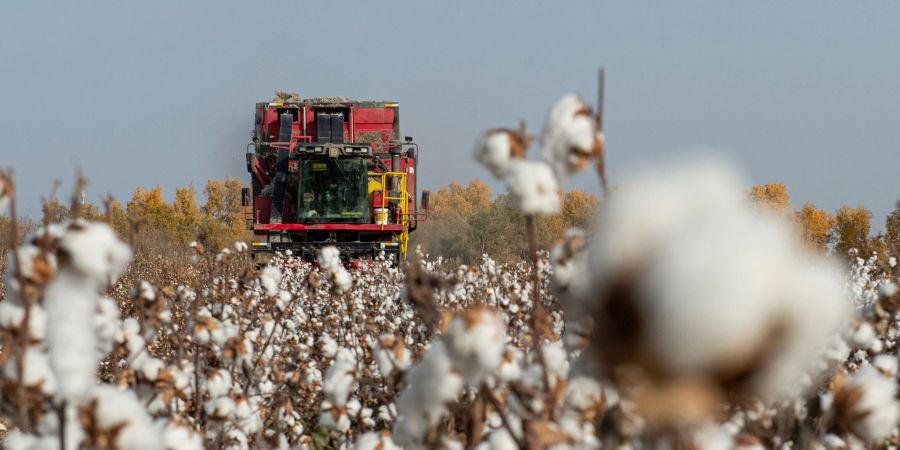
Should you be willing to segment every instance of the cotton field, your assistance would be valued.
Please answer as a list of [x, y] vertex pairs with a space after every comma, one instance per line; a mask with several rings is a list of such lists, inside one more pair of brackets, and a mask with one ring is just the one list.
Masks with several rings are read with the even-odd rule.
[[[475, 157], [505, 184], [527, 222], [531, 258], [514, 264], [497, 264], [486, 254], [478, 265], [454, 266], [438, 257], [417, 253], [399, 267], [380, 259], [349, 270], [335, 247], [324, 247], [313, 262], [278, 253], [265, 265], [254, 264], [243, 241], [215, 252], [192, 244], [197, 282], [161, 284], [120, 279], [134, 255], [107, 224], [77, 219], [40, 228], [10, 254], [0, 315], [3, 447], [12, 450], [51, 449], [411, 449], [812, 449], [897, 448], [900, 444], [900, 404], [897, 399], [900, 304], [896, 260], [851, 254], [849, 267], [802, 247], [791, 224], [747, 202], [746, 184], [731, 165], [710, 160], [646, 170], [606, 194], [591, 230], [569, 230], [552, 249], [539, 249], [534, 237], [534, 217], [559, 210], [558, 184], [593, 164], [605, 185], [604, 138], [589, 107], [575, 96], [565, 96], [551, 109], [539, 140], [521, 130], [489, 130], [476, 145]], [[0, 180], [0, 206], [15, 200], [11, 179]], [[533, 139], [540, 159], [524, 158]]]

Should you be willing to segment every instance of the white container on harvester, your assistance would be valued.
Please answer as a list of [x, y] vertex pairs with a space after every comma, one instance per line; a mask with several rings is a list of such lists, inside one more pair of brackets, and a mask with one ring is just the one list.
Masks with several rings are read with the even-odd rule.
[[388, 208], [375, 208], [374, 211], [375, 219], [375, 223], [379, 225], [388, 225]]

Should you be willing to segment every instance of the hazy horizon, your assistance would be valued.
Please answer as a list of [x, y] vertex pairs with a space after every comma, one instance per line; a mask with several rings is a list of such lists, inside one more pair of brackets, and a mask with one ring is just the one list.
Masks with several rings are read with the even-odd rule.
[[[530, 132], [539, 133], [547, 109], [558, 96], [574, 91], [595, 102], [597, 66], [607, 67], [606, 122], [609, 175], [613, 184], [643, 166], [697, 151], [714, 151], [740, 163], [750, 183], [785, 182], [797, 209], [808, 200], [831, 212], [842, 205], [865, 205], [873, 212], [873, 229], [878, 230], [900, 196], [900, 126], [900, 58], [890, 57], [900, 39], [900, 4], [802, 1], [729, 4], [713, 1], [582, 3], [510, 2], [317, 4], [316, 9], [288, 1], [262, 5], [233, 2], [160, 2], [68, 4], [17, 3], [0, 6], [0, 100], [0, 165], [15, 168], [22, 214], [36, 215], [55, 178], [63, 181], [59, 197], [67, 199], [78, 167], [91, 181], [85, 198], [95, 203], [107, 192], [126, 203], [135, 187], [161, 186], [170, 200], [176, 187], [194, 184], [200, 196], [204, 181], [232, 176], [247, 181], [243, 152], [249, 140], [255, 102], [271, 99], [274, 90], [298, 91], [302, 96], [337, 96], [400, 101], [402, 131], [421, 144], [420, 183], [430, 189], [478, 178], [500, 193], [503, 188], [471, 158], [472, 146], [481, 130], [527, 121]], [[563, 186], [598, 192], [596, 177], [589, 171]]]

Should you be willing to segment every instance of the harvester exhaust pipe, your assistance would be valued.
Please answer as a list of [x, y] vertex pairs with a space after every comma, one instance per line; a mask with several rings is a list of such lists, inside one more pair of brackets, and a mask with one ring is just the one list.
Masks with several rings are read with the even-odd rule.
[[287, 178], [290, 143], [292, 138], [292, 127], [293, 117], [290, 113], [280, 114], [280, 121], [279, 142], [283, 145], [287, 144], [287, 148], [279, 148], [276, 161], [276, 174], [274, 180], [272, 206], [270, 219], [270, 223], [279, 224], [282, 222], [282, 213], [284, 204], [285, 184]]
[[[401, 149], [396, 147], [390, 150], [391, 160], [391, 172], [400, 172], [400, 161]], [[390, 190], [395, 191], [399, 191], [399, 177], [395, 175], [391, 176]]]

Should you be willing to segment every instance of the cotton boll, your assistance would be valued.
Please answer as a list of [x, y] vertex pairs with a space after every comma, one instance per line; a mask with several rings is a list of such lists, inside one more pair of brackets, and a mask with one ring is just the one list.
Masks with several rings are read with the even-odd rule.
[[896, 378], [898, 371], [898, 360], [896, 356], [890, 355], [882, 354], [875, 357], [872, 365], [883, 375], [889, 378]]
[[839, 416], [852, 432], [867, 442], [877, 442], [889, 436], [900, 420], [900, 405], [895, 397], [897, 386], [894, 379], [882, 376], [877, 370], [870, 366], [866, 366], [851, 376], [839, 387], [835, 397], [835, 407], [838, 411]]
[[394, 443], [389, 432], [382, 432], [378, 433], [374, 432], [367, 432], [359, 435], [354, 445], [354, 450], [395, 450], [399, 448]]
[[867, 321], [861, 321], [854, 326], [849, 337], [848, 341], [854, 348], [866, 350], [872, 347], [877, 339], [874, 328]]
[[119, 314], [119, 310], [115, 301], [108, 298], [102, 298], [98, 301], [97, 308], [97, 313], [95, 317], [95, 332], [97, 337], [96, 356], [98, 360], [103, 358], [107, 354], [112, 351], [120, 327]]
[[97, 296], [95, 292], [96, 280], [92, 280], [68, 270], [62, 270], [46, 289], [44, 305], [47, 310], [47, 327], [48, 331], [46, 341], [49, 351], [51, 365], [59, 383], [60, 393], [65, 399], [73, 401], [85, 395], [95, 384], [95, 374], [97, 362], [95, 333], [91, 332], [95, 329], [95, 315]]
[[532, 140], [521, 131], [499, 129], [486, 132], [475, 146], [475, 159], [482, 164], [498, 178], [504, 177], [509, 169], [511, 161], [523, 158], [526, 150]]
[[128, 449], [141, 450], [163, 450], [163, 442], [150, 417], [132, 392], [120, 390], [110, 386], [97, 386], [91, 394], [96, 403], [93, 416], [97, 427], [103, 430], [109, 430], [115, 427], [122, 427], [115, 439], [116, 447], [124, 450]]
[[[29, 346], [26, 351], [24, 361], [25, 368], [24, 377], [24, 382], [26, 386], [40, 386], [41, 392], [47, 395], [52, 395], [56, 393], [58, 388], [56, 378], [53, 371], [51, 370], [50, 361], [47, 353], [36, 347]], [[18, 379], [16, 357], [15, 357], [2, 366], [3, 374], [7, 379]]]
[[335, 246], [325, 246], [320, 251], [317, 257], [317, 261], [320, 269], [326, 272], [336, 270], [337, 268], [342, 267], [340, 259], [340, 252]]
[[524, 214], [529, 215], [542, 215], [553, 214], [559, 211], [560, 207], [559, 188], [554, 174], [551, 168], [543, 162], [522, 160], [515, 160], [510, 163], [508, 170], [503, 180], [511, 196], [514, 206]]
[[282, 273], [278, 268], [271, 266], [267, 266], [260, 272], [259, 279], [262, 286], [267, 296], [272, 297], [278, 295], [279, 291], [278, 286], [282, 279]]
[[[794, 229], [748, 205], [740, 178], [728, 167], [717, 163], [703, 163], [655, 171], [637, 177], [607, 200], [588, 249], [589, 285], [576, 295], [593, 308], [598, 335], [594, 336], [594, 349], [608, 366], [627, 363], [643, 366], [669, 382], [704, 379], [720, 380], [722, 389], [767, 398], [788, 394], [804, 370], [812, 366], [811, 358], [822, 353], [826, 340], [844, 324], [847, 314], [839, 278], [834, 268], [821, 258], [808, 255], [795, 238]], [[735, 374], [741, 374], [741, 383], [728, 381]]]
[[706, 215], [719, 213], [728, 214], [740, 208], [745, 196], [740, 178], [728, 166], [715, 162], [704, 162], [687, 166], [680, 166], [649, 170], [626, 182], [627, 187], [610, 196], [604, 207], [603, 214], [598, 215], [594, 234], [589, 246], [589, 258], [588, 265], [592, 270], [589, 275], [598, 281], [587, 287], [587, 294], [596, 290], [620, 273], [639, 269], [654, 253], [660, 244], [672, 238], [677, 229], [686, 228], [690, 222]]
[[519, 449], [518, 444], [505, 428], [501, 428], [492, 432], [488, 435], [486, 440], [482, 442], [483, 443], [474, 448], [478, 450], [515, 450]]
[[605, 395], [603, 386], [595, 379], [585, 376], [576, 376], [571, 379], [566, 387], [565, 400], [566, 407], [581, 411], [594, 411], [598, 412], [605, 404]]
[[342, 268], [338, 268], [340, 269], [333, 272], [332, 271], [334, 287], [334, 292], [339, 295], [349, 291], [352, 286], [352, 277], [350, 273], [346, 270]]
[[[23, 244], [16, 249], [18, 260], [20, 267], [19, 271], [22, 277], [31, 282], [37, 285], [42, 286], [51, 280], [57, 271], [57, 260], [55, 254], [44, 251], [39, 246], [30, 244]], [[14, 289], [7, 289], [7, 295], [13, 294], [19, 287], [14, 263], [16, 257], [10, 251], [7, 255], [7, 259], [10, 263], [7, 268], [7, 285]]]
[[408, 385], [397, 401], [397, 410], [400, 416], [395, 423], [393, 430], [395, 442], [405, 448], [415, 447], [423, 437], [428, 427], [437, 423], [445, 413], [447, 403], [456, 399], [465, 384], [463, 378], [452, 371], [453, 363], [443, 342], [438, 341], [432, 344], [424, 358], [405, 375]]
[[521, 377], [522, 371], [522, 364], [524, 357], [522, 351], [514, 347], [507, 347], [504, 351], [501, 362], [496, 372], [499, 380], [507, 382], [517, 380]]
[[224, 369], [217, 369], [206, 374], [206, 386], [207, 392], [211, 399], [227, 396], [231, 390], [232, 384], [232, 379], [228, 370]]
[[463, 311], [450, 320], [444, 333], [444, 340], [448, 354], [452, 360], [453, 365], [463, 376], [469, 385], [476, 385], [480, 382], [484, 375], [491, 372], [500, 364], [504, 348], [505, 337], [503, 321], [499, 313], [486, 307], [476, 307]]
[[163, 429], [162, 438], [166, 450], [202, 450], [204, 449], [202, 436], [186, 426], [182, 426], [172, 423], [166, 423]]
[[156, 381], [158, 377], [160, 372], [165, 366], [165, 362], [159, 359], [152, 357], [148, 356], [141, 366], [140, 370], [142, 375], [149, 381]]
[[351, 422], [346, 412], [336, 408], [332, 408], [332, 409], [322, 412], [319, 417], [319, 424], [329, 429], [340, 432], [345, 432], [350, 429]]
[[550, 110], [543, 131], [540, 151], [542, 159], [552, 166], [557, 177], [562, 180], [566, 179], [569, 175], [583, 170], [589, 159], [599, 157], [602, 153], [604, 141], [602, 135], [596, 129], [597, 124], [589, 107], [576, 95], [568, 94], [559, 99]]
[[386, 378], [395, 371], [404, 371], [408, 369], [411, 364], [411, 354], [402, 341], [391, 335], [383, 335], [379, 340], [375, 350], [376, 363], [382, 376]]
[[319, 346], [325, 356], [329, 358], [333, 358], [336, 354], [339, 348], [337, 343], [331, 336], [327, 334], [323, 334], [318, 341]]
[[883, 298], [889, 298], [894, 296], [900, 290], [896, 284], [892, 282], [886, 282], [879, 285], [879, 295]]
[[[5, 329], [9, 329], [20, 326], [24, 320], [25, 312], [24, 308], [18, 301], [11, 299], [0, 301], [0, 328]], [[29, 335], [36, 340], [44, 340], [46, 336], [46, 325], [47, 317], [45, 309], [39, 304], [33, 304], [30, 309], [29, 324]]]
[[581, 298], [572, 295], [573, 292], [586, 292], [589, 279], [585, 273], [587, 261], [587, 252], [585, 251], [587, 243], [587, 235], [585, 231], [580, 229], [568, 229], [561, 241], [551, 249], [550, 258], [552, 270], [550, 277], [550, 286], [552, 291], [559, 299], [569, 320], [577, 321], [579, 317], [588, 317], [589, 313], [581, 302]]
[[327, 398], [337, 407], [344, 407], [354, 387], [355, 380], [356, 362], [355, 356], [347, 349], [341, 348], [338, 352], [335, 360], [331, 367], [326, 371], [323, 389]]
[[60, 239], [58, 244], [59, 252], [65, 256], [62, 265], [93, 281], [96, 287], [103, 287], [111, 280], [115, 280], [131, 260], [132, 256], [130, 248], [119, 240], [114, 231], [107, 224], [103, 223], [76, 221], [68, 225], [67, 231]]
[[216, 419], [221, 420], [225, 420], [230, 419], [234, 416], [236, 407], [235, 401], [231, 398], [226, 396], [227, 397], [221, 397], [209, 400], [204, 405], [206, 413]]

